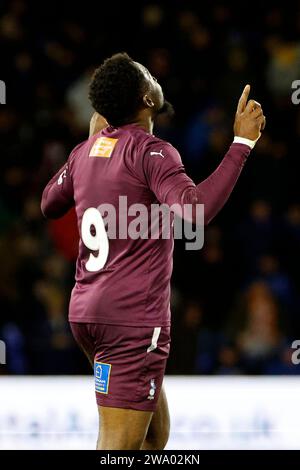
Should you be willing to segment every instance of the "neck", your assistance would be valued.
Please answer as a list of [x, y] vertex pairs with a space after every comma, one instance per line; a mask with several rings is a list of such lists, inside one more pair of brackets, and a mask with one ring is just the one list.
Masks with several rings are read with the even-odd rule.
[[153, 120], [151, 116], [151, 115], [143, 113], [140, 113], [133, 122], [133, 124], [135, 124], [146, 130], [146, 132], [153, 134]]

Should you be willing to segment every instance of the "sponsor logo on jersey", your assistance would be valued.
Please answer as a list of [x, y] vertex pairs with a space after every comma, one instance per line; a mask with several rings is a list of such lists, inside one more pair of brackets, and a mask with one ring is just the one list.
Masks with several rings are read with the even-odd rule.
[[110, 158], [118, 139], [111, 138], [105, 137], [99, 137], [101, 138], [97, 138], [93, 145], [89, 154], [89, 157], [95, 157]]
[[104, 394], [108, 394], [109, 382], [111, 369], [111, 365], [109, 364], [94, 361], [94, 366], [95, 388], [96, 392]]

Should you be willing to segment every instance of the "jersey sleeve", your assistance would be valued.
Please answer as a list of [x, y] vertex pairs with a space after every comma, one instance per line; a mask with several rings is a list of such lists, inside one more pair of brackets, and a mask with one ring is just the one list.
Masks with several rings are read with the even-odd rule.
[[160, 203], [164, 203], [171, 205], [174, 203], [183, 202], [182, 197], [186, 189], [195, 187], [194, 183], [186, 174], [179, 152], [170, 144], [166, 142], [155, 142], [148, 145], [145, 150], [143, 163], [144, 167], [144, 172], [148, 185], [157, 198]]
[[165, 203], [170, 206], [179, 204], [182, 209], [185, 204], [190, 204], [194, 207], [197, 204], [204, 204], [204, 219], [205, 223], [209, 223], [212, 219], [220, 210], [228, 199], [236, 183], [247, 158], [251, 150], [249, 146], [243, 144], [233, 143], [230, 147], [217, 169], [207, 178], [197, 185], [193, 181], [186, 173], [178, 151], [170, 144], [162, 141], [160, 142], [154, 142], [147, 146], [144, 155], [143, 163], [144, 167], [144, 173], [148, 184], [160, 203]]
[[43, 215], [47, 218], [58, 218], [67, 213], [70, 208], [74, 206], [74, 199], [73, 184], [71, 174], [71, 169], [77, 146], [71, 153], [65, 165], [54, 175], [45, 188], [42, 195], [41, 208]]

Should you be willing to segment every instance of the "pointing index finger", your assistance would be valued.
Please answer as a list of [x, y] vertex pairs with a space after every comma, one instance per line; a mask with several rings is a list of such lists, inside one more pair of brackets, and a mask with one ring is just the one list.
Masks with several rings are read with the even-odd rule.
[[250, 86], [251, 85], [247, 84], [244, 89], [238, 103], [237, 109], [237, 113], [239, 114], [243, 112], [246, 106], [250, 91]]

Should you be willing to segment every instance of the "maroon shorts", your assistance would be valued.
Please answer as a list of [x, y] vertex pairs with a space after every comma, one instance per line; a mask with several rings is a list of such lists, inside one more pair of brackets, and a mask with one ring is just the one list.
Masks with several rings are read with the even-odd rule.
[[97, 404], [101, 406], [114, 407], [147, 411], [155, 411], [162, 384], [170, 348], [170, 327], [138, 327], [110, 325], [91, 323], [78, 323], [70, 322], [71, 327], [74, 338], [94, 365], [95, 389]]

